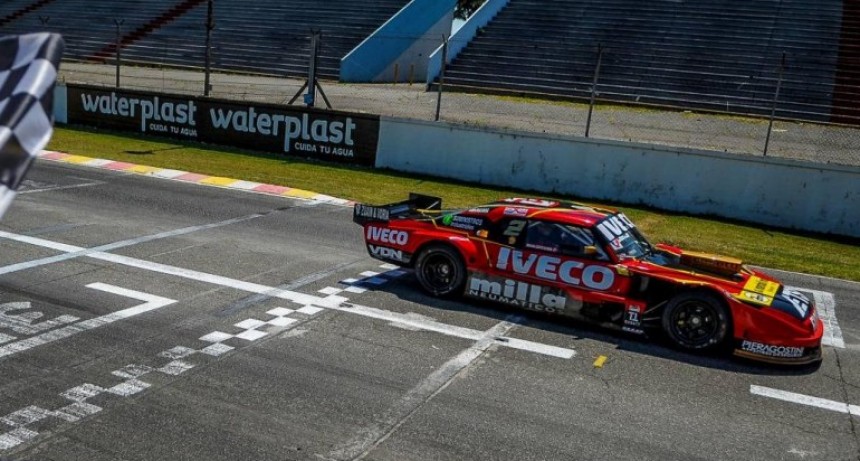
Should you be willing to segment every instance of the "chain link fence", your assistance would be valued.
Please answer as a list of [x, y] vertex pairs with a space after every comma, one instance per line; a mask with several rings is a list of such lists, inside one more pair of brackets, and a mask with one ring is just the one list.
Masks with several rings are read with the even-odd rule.
[[[761, 156], [806, 160], [822, 163], [860, 166], [860, 127], [768, 117], [771, 107], [757, 105], [754, 116], [691, 109], [675, 104], [645, 104], [633, 98], [621, 101], [607, 99], [614, 90], [590, 79], [574, 89], [583, 96], [576, 99], [554, 95], [531, 97], [516, 93], [473, 91], [460, 87], [455, 91], [438, 82], [428, 89], [424, 82], [406, 78], [411, 67], [405, 64], [395, 70], [406, 83], [346, 84], [322, 77], [320, 83], [334, 109], [422, 120], [438, 120], [482, 127], [559, 135], [588, 136], [595, 139], [620, 140]], [[300, 92], [307, 78], [296, 72], [207, 68], [199, 57], [206, 53], [197, 48], [183, 58], [184, 38], [163, 36], [149, 38], [145, 45], [132, 44], [122, 47], [120, 59], [115, 56], [101, 64], [83, 60], [67, 60], [61, 67], [60, 81], [175, 93], [212, 96], [218, 98], [285, 104]], [[285, 46], [308, 50], [310, 37], [293, 38]], [[768, 88], [777, 87], [782, 76], [768, 75]], [[618, 65], [624, 56], [606, 57]], [[599, 74], [596, 68], [580, 72]], [[322, 53], [326, 53], [324, 34]], [[589, 98], [594, 87], [593, 103]], [[218, 50], [213, 48], [212, 55], [217, 56]]]

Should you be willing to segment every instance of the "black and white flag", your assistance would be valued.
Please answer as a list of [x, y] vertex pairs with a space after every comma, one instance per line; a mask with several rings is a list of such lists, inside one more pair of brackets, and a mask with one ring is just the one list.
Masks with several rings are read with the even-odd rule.
[[5, 213], [11, 203], [24, 176], [36, 157], [49, 141], [53, 131], [53, 93], [64, 45], [63, 38], [59, 34], [43, 33], [0, 37], [0, 218]]

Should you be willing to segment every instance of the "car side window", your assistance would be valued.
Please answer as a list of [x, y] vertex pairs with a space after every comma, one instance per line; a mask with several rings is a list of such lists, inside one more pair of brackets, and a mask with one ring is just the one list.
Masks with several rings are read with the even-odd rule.
[[561, 253], [563, 242], [563, 231], [561, 225], [554, 223], [539, 221], [531, 221], [528, 225], [525, 243], [525, 248], [552, 253]]
[[571, 225], [541, 221], [533, 221], [528, 224], [525, 246], [530, 249], [580, 258], [608, 261], [609, 257], [600, 247], [593, 234], [589, 229]]
[[566, 241], [564, 249], [565, 254], [577, 257], [593, 259], [604, 261], [609, 261], [610, 259], [590, 229], [569, 225], [563, 227], [566, 232]]

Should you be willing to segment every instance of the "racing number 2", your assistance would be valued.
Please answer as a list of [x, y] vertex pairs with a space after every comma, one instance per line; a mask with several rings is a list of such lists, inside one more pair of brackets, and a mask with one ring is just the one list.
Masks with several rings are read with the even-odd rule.
[[526, 224], [526, 220], [512, 220], [508, 225], [503, 233], [504, 236], [511, 237], [519, 237], [525, 228]]

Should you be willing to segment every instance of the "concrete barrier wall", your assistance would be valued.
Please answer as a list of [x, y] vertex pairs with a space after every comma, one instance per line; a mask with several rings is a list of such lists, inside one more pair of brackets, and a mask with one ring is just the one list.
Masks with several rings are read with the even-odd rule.
[[860, 236], [860, 169], [795, 161], [631, 143], [497, 131], [448, 124], [383, 118], [381, 122], [376, 166], [406, 172], [427, 174], [490, 185], [532, 190], [541, 193], [561, 193], [583, 198], [646, 205], [665, 210], [712, 215], [786, 228], [856, 237]]
[[55, 86], [53, 104], [53, 109], [56, 123], [63, 124], [68, 123], [68, 115], [67, 90], [65, 84], [61, 83], [57, 83]]

